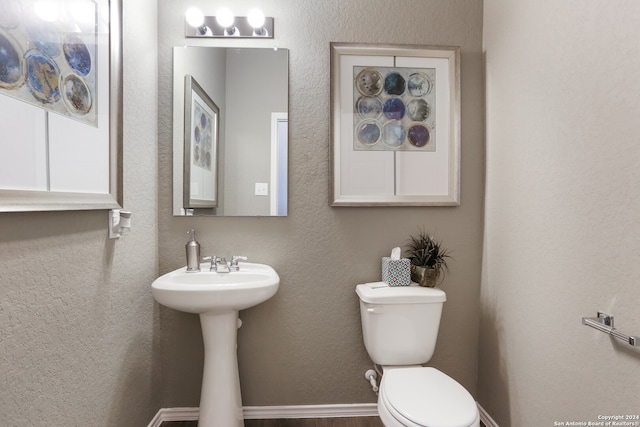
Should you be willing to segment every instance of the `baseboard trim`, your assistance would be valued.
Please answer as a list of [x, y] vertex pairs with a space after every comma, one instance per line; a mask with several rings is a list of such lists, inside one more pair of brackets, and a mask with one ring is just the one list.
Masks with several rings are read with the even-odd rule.
[[244, 419], [285, 419], [320, 418], [358, 417], [373, 416], [378, 416], [377, 407], [377, 403], [365, 403], [361, 404], [342, 404], [320, 405], [269, 406], [244, 407]]
[[[346, 404], [312, 405], [268, 406], [248, 406], [243, 408], [244, 419], [287, 419], [355, 417], [378, 416], [377, 403], [364, 403], [362, 404]], [[180, 408], [161, 408], [147, 427], [160, 427], [164, 421], [186, 421], [199, 420], [199, 407], [182, 407]], [[499, 427], [486, 411], [478, 404], [481, 421], [488, 427]]]
[[199, 408], [179, 407], [181, 408], [161, 408], [151, 421], [148, 427], [161, 427], [163, 422], [174, 421], [191, 421], [199, 419]]
[[480, 416], [481, 420], [486, 427], [499, 427], [498, 425], [486, 411], [478, 402], [477, 404], [480, 414]]
[[[323, 405], [303, 405], [281, 406], [251, 406], [243, 407], [243, 414], [245, 419], [288, 419], [321, 418], [357, 417], [374, 416], [378, 416], [376, 403], [367, 403], [365, 404], [345, 404]], [[198, 420], [199, 416], [199, 408], [195, 407], [191, 408], [161, 408], [152, 420], [148, 427], [160, 427], [164, 421], [183, 421]]]

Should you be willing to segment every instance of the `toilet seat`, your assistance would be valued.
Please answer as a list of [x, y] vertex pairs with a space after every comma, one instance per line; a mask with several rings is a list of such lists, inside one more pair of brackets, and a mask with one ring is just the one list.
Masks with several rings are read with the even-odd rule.
[[473, 427], [479, 425], [479, 412], [473, 397], [456, 381], [435, 368], [423, 367], [385, 369], [380, 388], [378, 407], [382, 420], [389, 422], [389, 415], [394, 418], [398, 426], [415, 427]]

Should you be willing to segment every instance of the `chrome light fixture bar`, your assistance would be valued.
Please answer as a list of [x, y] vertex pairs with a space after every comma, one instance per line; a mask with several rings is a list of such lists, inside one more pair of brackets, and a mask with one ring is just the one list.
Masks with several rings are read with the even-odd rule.
[[274, 17], [264, 17], [261, 12], [250, 11], [249, 16], [239, 16], [233, 17], [228, 10], [220, 11], [219, 16], [204, 16], [200, 13], [198, 19], [194, 19], [193, 10], [188, 10], [185, 19], [185, 37], [190, 38], [229, 38], [233, 37], [242, 38], [265, 38], [272, 39], [274, 31]]

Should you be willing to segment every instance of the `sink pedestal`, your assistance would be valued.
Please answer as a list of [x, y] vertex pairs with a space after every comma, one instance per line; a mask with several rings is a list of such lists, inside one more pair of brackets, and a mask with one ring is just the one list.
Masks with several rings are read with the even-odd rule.
[[204, 364], [198, 427], [244, 427], [244, 422], [237, 359], [237, 345], [238, 311], [227, 311], [220, 313], [200, 313], [200, 318], [204, 343]]
[[264, 264], [241, 262], [239, 266], [239, 271], [220, 273], [209, 271], [209, 263], [201, 263], [199, 273], [188, 272], [185, 266], [158, 277], [152, 284], [152, 294], [159, 303], [176, 310], [200, 315], [204, 346], [204, 364], [200, 404], [199, 427], [244, 427], [244, 422], [237, 359], [237, 330], [239, 326], [238, 311], [258, 305], [275, 295], [279, 286], [280, 278], [273, 268]]

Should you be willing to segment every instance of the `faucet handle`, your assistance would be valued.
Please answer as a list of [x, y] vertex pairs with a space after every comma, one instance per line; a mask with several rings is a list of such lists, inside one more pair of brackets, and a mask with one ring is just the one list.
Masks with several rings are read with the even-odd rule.
[[203, 261], [210, 261], [210, 271], [216, 271], [216, 260], [219, 258], [215, 255], [210, 255], [212, 256], [205, 256], [200, 259]]
[[245, 256], [236, 256], [238, 255], [232, 256], [232, 257], [230, 265], [230, 270], [233, 271], [239, 271], [239, 267], [238, 262], [241, 261], [246, 261], [248, 258]]

